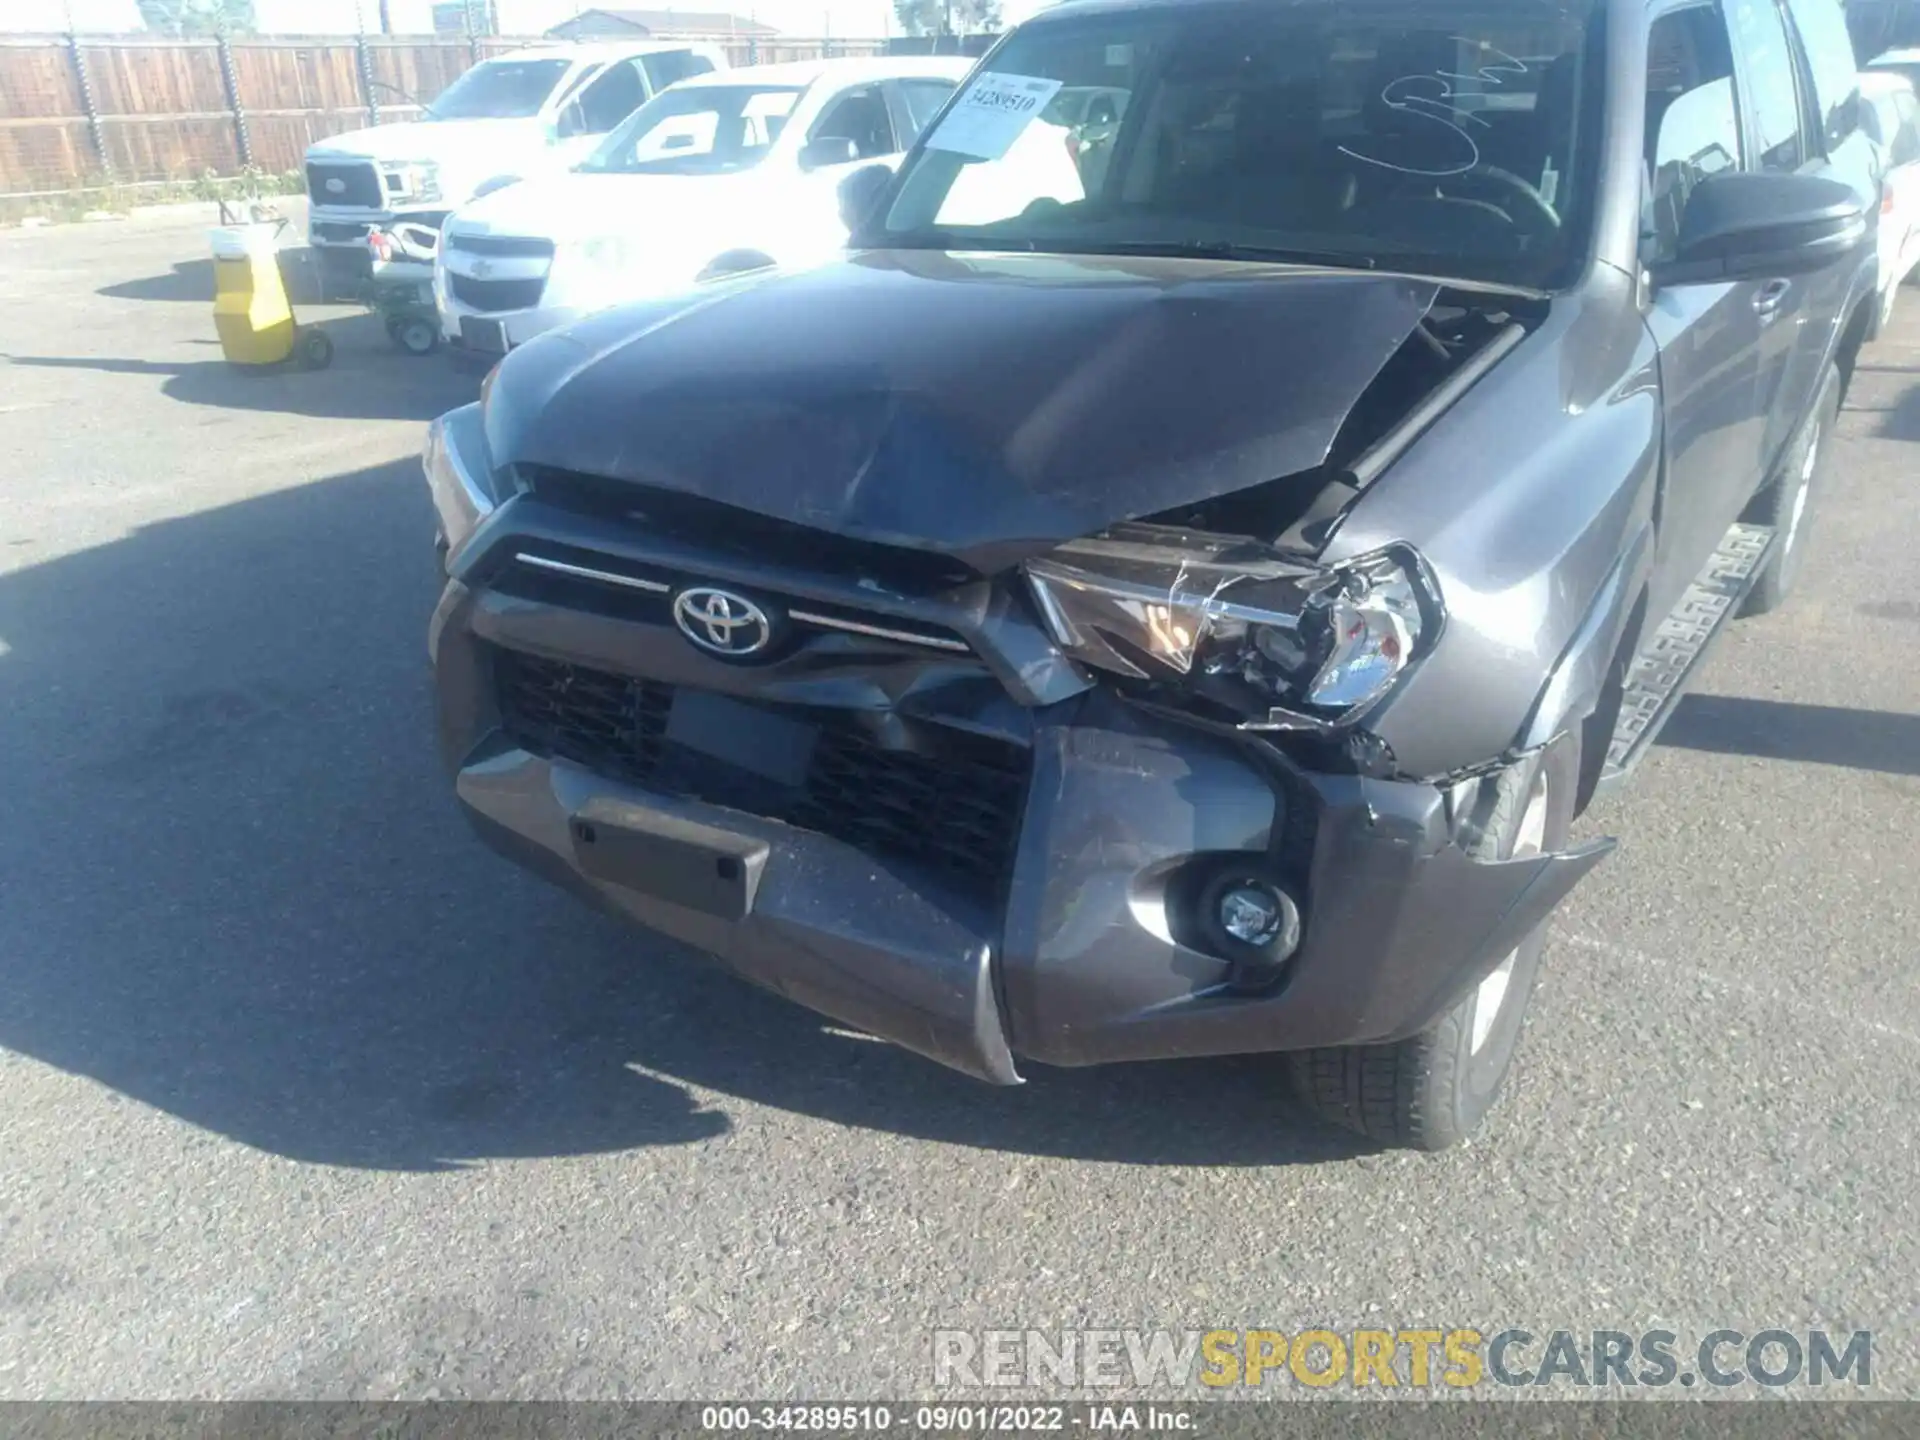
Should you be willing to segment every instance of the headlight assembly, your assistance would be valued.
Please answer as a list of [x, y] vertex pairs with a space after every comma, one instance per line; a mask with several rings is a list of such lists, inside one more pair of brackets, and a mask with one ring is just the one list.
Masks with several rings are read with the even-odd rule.
[[1441, 615], [1439, 596], [1418, 555], [1403, 546], [1327, 567], [1288, 557], [1255, 542], [1152, 525], [1122, 525], [1097, 537], [1069, 544], [1025, 566], [1032, 591], [1055, 641], [1080, 661], [1136, 680], [1177, 682], [1253, 729], [1331, 729], [1380, 697], [1437, 636]]
[[440, 198], [439, 167], [436, 162], [428, 161], [390, 163], [386, 168], [386, 188], [394, 197], [413, 201], [432, 201]]
[[621, 270], [627, 267], [631, 255], [625, 238], [618, 236], [601, 236], [584, 241], [579, 246], [579, 253], [590, 265], [603, 270]]

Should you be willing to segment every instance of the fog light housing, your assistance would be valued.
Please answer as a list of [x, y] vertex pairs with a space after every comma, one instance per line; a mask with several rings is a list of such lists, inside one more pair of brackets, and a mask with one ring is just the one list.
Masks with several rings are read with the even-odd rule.
[[1256, 869], [1234, 865], [1217, 873], [1202, 892], [1196, 910], [1214, 950], [1233, 965], [1231, 983], [1238, 988], [1262, 988], [1273, 983], [1300, 943], [1300, 915], [1297, 903], [1284, 887]]

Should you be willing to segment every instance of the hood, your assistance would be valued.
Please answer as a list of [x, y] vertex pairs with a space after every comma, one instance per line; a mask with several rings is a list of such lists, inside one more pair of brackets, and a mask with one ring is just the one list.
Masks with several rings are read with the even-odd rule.
[[559, 242], [613, 234], [637, 241], [664, 241], [732, 214], [751, 217], [757, 195], [747, 180], [751, 172], [711, 177], [568, 173], [523, 180], [462, 206], [451, 226], [459, 233], [546, 237]]
[[858, 253], [821, 269], [751, 278], [601, 314], [512, 352], [496, 377], [486, 425], [497, 461], [552, 466], [692, 495], [819, 530], [952, 556], [985, 573], [1116, 523], [1235, 492], [1321, 463], [1361, 393], [1432, 305], [1437, 285], [1405, 277], [1228, 262], [882, 251]]
[[491, 173], [503, 169], [508, 158], [530, 149], [546, 147], [547, 133], [539, 119], [512, 120], [465, 120], [400, 122], [334, 135], [310, 147], [306, 155], [314, 160], [330, 156], [387, 161], [428, 161], [472, 167], [492, 165]]

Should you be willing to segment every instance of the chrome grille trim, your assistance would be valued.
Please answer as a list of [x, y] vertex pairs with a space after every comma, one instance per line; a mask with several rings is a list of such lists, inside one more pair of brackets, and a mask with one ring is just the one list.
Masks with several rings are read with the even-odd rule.
[[673, 588], [668, 584], [576, 565], [520, 551], [514, 558], [519, 563], [571, 576], [653, 593], [668, 594]]

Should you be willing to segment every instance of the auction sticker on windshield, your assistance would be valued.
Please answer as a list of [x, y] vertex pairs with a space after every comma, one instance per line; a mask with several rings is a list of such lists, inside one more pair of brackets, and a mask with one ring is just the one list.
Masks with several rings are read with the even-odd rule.
[[1004, 156], [1023, 131], [1062, 87], [1062, 81], [1045, 78], [988, 72], [974, 79], [926, 142], [928, 148], [948, 151], [983, 160], [996, 160]]

